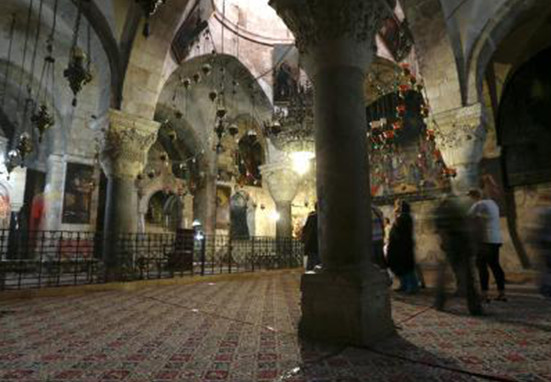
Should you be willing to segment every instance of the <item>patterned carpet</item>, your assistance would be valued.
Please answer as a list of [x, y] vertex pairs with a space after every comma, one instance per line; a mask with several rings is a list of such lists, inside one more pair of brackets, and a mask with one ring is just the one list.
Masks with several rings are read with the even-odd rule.
[[151, 287], [130, 292], [118, 291], [96, 293], [72, 297], [45, 297], [28, 300], [0, 302], [0, 381], [258, 381], [323, 382], [380, 381], [463, 381], [496, 380], [551, 381], [551, 304], [527, 289], [511, 292], [509, 302], [493, 302], [486, 306], [486, 315], [478, 318], [468, 317], [463, 300], [451, 299], [444, 313], [430, 309], [432, 298], [428, 291], [414, 297], [394, 295], [393, 314], [399, 335], [385, 341], [372, 349], [335, 348], [298, 341], [296, 333], [299, 316], [299, 273], [267, 274], [257, 278], [186, 285]]

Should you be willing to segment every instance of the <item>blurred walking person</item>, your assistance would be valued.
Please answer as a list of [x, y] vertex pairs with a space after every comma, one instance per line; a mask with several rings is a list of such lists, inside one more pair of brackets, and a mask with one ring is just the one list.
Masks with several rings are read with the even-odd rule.
[[488, 266], [491, 269], [498, 289], [498, 295], [495, 300], [502, 301], [507, 301], [505, 294], [505, 275], [499, 261], [499, 252], [503, 242], [500, 225], [500, 213], [498, 205], [491, 199], [485, 198], [480, 190], [476, 189], [471, 189], [467, 194], [474, 202], [469, 212], [470, 216], [478, 220], [481, 227], [482, 239], [476, 255], [476, 261], [479, 274], [483, 300], [488, 302], [489, 278]]
[[371, 207], [372, 211], [372, 251], [373, 249], [372, 258], [372, 262], [382, 269], [386, 269], [387, 266], [384, 253], [385, 237], [384, 228], [385, 221], [383, 212], [376, 206], [373, 203]]
[[400, 280], [400, 288], [396, 291], [402, 291], [412, 295], [417, 292], [419, 287], [419, 283], [416, 275], [415, 262], [413, 230], [413, 222], [410, 205], [404, 201], [397, 200], [395, 203], [395, 220], [390, 230], [388, 247], [387, 260], [388, 265], [391, 270]]
[[[474, 227], [467, 214], [466, 209], [462, 208], [456, 197], [447, 195], [439, 204], [434, 211], [434, 225], [441, 242], [441, 247], [454, 273], [457, 286], [457, 294], [466, 297], [468, 310], [473, 316], [482, 314], [480, 299], [475, 286], [472, 261], [474, 257], [475, 250]], [[438, 270], [436, 297], [434, 307], [439, 310], [443, 310], [447, 298], [445, 290], [446, 284], [446, 262], [440, 261]]]
[[304, 244], [304, 250], [307, 257], [307, 261], [306, 270], [310, 271], [314, 270], [316, 266], [322, 264], [319, 256], [318, 239], [318, 215], [317, 210], [318, 206], [316, 202], [315, 206], [315, 210], [310, 213], [308, 217], [302, 232], [302, 241]]

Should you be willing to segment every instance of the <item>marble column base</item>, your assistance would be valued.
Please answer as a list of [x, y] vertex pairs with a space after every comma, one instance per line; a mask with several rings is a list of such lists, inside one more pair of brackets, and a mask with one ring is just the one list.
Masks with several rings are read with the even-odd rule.
[[360, 346], [368, 346], [395, 333], [394, 325], [391, 316], [388, 279], [381, 271], [372, 270], [361, 280], [355, 279], [347, 274], [330, 272], [312, 273], [303, 274], [301, 282], [302, 300], [302, 316], [299, 326], [299, 335], [305, 339], [333, 343]]

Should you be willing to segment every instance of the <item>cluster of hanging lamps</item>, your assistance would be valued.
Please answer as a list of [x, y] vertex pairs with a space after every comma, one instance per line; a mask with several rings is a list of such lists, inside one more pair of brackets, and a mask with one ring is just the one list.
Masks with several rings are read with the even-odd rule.
[[[18, 83], [18, 91], [16, 103], [16, 115], [19, 111], [20, 104], [23, 102], [22, 116], [16, 124], [15, 136], [6, 157], [5, 165], [9, 175], [18, 166], [25, 167], [25, 161], [35, 150], [35, 139], [40, 144], [48, 130], [54, 126], [55, 122], [54, 112], [55, 108], [55, 72], [56, 56], [54, 51], [58, 12], [58, 0], [54, 0], [52, 26], [46, 41], [45, 54], [37, 88], [35, 93], [32, 81], [35, 77], [36, 61], [42, 29], [44, 0], [39, 0], [37, 23], [33, 30], [32, 20], [35, 0], [31, 0], [28, 7], [21, 65], [22, 69]], [[77, 106], [77, 97], [84, 86], [92, 80], [91, 67], [91, 26], [88, 22], [88, 32], [87, 55], [78, 45], [82, 16], [82, 3], [90, 0], [76, 0], [77, 12], [70, 51], [68, 66], [63, 73], [74, 96], [72, 105]], [[11, 64], [12, 47], [15, 35], [16, 19], [14, 14], [10, 29], [10, 39], [8, 49], [8, 58], [1, 102], [4, 107]], [[30, 54], [29, 80], [25, 85], [24, 74], [27, 70], [27, 58]], [[31, 46], [30, 38], [34, 38], [34, 46]], [[28, 95], [23, 98], [24, 91]]]
[[[420, 169], [432, 166], [428, 162], [433, 163], [441, 178], [451, 178], [457, 175], [456, 170], [446, 165], [441, 152], [437, 146], [435, 130], [427, 127], [430, 113], [430, 107], [424, 89], [423, 83], [413, 74], [409, 65], [405, 63], [400, 65], [400, 71], [396, 76], [393, 92], [394, 96], [390, 102], [381, 101], [376, 103], [376, 118], [370, 122], [369, 138], [370, 148], [373, 153], [373, 159], [379, 158], [379, 160], [387, 161], [391, 158], [397, 158], [402, 157], [402, 151], [398, 145], [398, 139], [404, 130], [408, 128], [406, 117], [416, 114], [422, 121], [420, 129], [422, 135], [418, 143], [417, 156], [413, 164]], [[381, 97], [384, 96], [384, 90], [377, 86]], [[414, 110], [409, 110], [409, 106], [413, 106]], [[415, 100], [414, 105], [408, 100]], [[378, 172], [377, 176], [384, 176]]]

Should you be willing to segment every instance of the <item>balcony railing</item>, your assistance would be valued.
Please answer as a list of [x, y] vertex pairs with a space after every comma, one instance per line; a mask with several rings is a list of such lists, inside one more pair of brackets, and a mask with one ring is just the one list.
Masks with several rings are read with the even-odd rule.
[[192, 231], [183, 231], [176, 234], [126, 234], [107, 238], [116, 242], [110, 259], [104, 259], [105, 238], [99, 233], [87, 232], [43, 231], [20, 231], [0, 230], [0, 290], [6, 290], [104, 283], [110, 281], [126, 281], [246, 272], [253, 272], [261, 270], [302, 267], [303, 251], [302, 243], [293, 239], [277, 239], [269, 237], [253, 237], [241, 239], [234, 239], [228, 236], [194, 236]]

